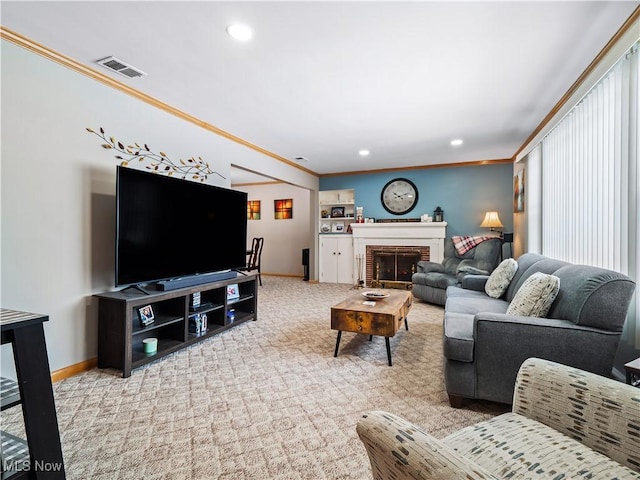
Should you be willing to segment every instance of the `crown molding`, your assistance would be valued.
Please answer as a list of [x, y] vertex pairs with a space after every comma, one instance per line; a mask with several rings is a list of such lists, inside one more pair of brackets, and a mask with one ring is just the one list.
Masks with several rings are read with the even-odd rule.
[[[573, 96], [582, 87], [583, 83], [587, 81], [589, 76], [599, 67], [600, 62], [603, 62], [609, 53], [613, 51], [618, 42], [622, 41], [627, 34], [634, 28], [640, 30], [640, 26], [635, 24], [640, 21], [640, 6], [638, 6], [616, 33], [607, 43], [594, 59], [583, 72], [529, 136], [521, 146], [514, 154], [513, 159], [517, 160], [522, 153], [547, 126], [553, 119], [571, 100]], [[635, 40], [639, 39], [636, 36]]]
[[18, 46], [86, 76], [101, 83], [125, 93], [135, 98], [200, 127], [276, 160], [280, 161], [292, 167], [314, 176], [318, 176], [318, 174], [294, 162], [234, 135], [210, 124], [140, 91], [81, 63], [0, 25], [0, 37]]
[[[447, 168], [512, 163], [515, 158], [506, 159], [471, 161], [457, 163], [402, 167], [392, 167], [383, 169], [319, 174], [294, 162], [234, 135], [210, 124], [140, 91], [124, 83], [83, 64], [71, 58], [0, 25], [0, 37], [18, 46], [115, 89], [200, 127], [288, 165], [306, 173], [320, 178], [325, 177], [388, 172], [393, 171], [405, 171], [438, 168]], [[235, 186], [244, 186], [240, 184]]]
[[319, 175], [320, 178], [348, 175], [354, 175], [380, 173], [420, 170], [428, 169], [449, 168], [493, 165], [509, 163], [510, 164], [514, 162], [513, 158], [507, 158], [505, 159], [484, 160], [461, 162], [455, 163], [426, 165], [420, 166], [402, 167], [388, 168], [372, 170], [355, 171], [324, 174]]

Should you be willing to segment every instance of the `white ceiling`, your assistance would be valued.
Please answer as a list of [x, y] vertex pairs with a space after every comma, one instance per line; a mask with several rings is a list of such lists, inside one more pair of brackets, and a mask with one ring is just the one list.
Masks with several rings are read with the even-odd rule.
[[[635, 1], [545, 1], [523, 2], [350, 1], [290, 2], [202, 1], [14, 2], [0, 2], [1, 25], [106, 74], [202, 120], [287, 159], [307, 158], [303, 168], [321, 174], [511, 158], [639, 4]], [[112, 55], [149, 74], [144, 77], [131, 80], [98, 66], [94, 61]], [[226, 26], [234, 21], [251, 25], [255, 36], [249, 43], [238, 43], [225, 33]], [[464, 138], [462, 147], [450, 147], [452, 138]], [[364, 147], [372, 152], [366, 159], [357, 155]], [[232, 183], [244, 181], [236, 176]]]

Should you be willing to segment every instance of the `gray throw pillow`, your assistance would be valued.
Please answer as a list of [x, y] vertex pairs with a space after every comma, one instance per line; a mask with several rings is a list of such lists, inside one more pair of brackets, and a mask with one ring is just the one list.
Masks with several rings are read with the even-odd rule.
[[488, 279], [485, 285], [485, 290], [486, 294], [493, 298], [500, 298], [506, 291], [518, 268], [518, 263], [512, 258], [508, 258], [501, 262], [491, 274]]
[[546, 317], [549, 310], [558, 293], [560, 284], [560, 280], [557, 276], [537, 272], [524, 281], [516, 293], [507, 310], [506, 315], [518, 315], [536, 317]]

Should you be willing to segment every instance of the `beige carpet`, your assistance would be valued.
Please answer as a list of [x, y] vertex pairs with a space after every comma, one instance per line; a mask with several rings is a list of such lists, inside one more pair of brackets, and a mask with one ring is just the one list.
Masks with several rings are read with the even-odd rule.
[[[367, 410], [389, 410], [421, 425], [437, 437], [505, 411], [504, 405], [476, 402], [459, 411], [449, 408], [443, 386], [442, 365], [442, 309], [416, 300], [409, 315], [409, 331], [401, 330], [391, 341], [393, 367], [388, 367], [384, 339], [343, 332], [339, 356], [333, 357], [336, 335], [330, 328], [330, 307], [355, 292], [348, 285], [314, 284], [291, 278], [265, 277], [259, 291], [259, 320], [242, 325], [137, 370], [124, 380], [116, 370], [92, 370], [53, 384], [68, 480], [159, 479], [311, 479], [372, 479], [366, 452], [355, 431], [356, 422]], [[21, 412], [17, 406], [2, 413], [2, 429], [21, 435]]]

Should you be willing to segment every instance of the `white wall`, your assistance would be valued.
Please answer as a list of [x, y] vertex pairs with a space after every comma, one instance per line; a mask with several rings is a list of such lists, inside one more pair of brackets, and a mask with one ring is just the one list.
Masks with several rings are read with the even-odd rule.
[[[112, 151], [102, 149], [100, 139], [86, 131], [86, 127], [103, 127], [107, 133], [126, 143], [145, 142], [155, 151], [161, 150], [174, 159], [201, 156], [227, 179], [211, 176], [209, 183], [229, 187], [230, 164], [249, 167], [259, 173], [271, 169], [270, 174], [289, 182], [317, 189], [317, 178], [230, 140], [212, 133], [119, 91], [3, 40], [0, 44], [2, 80], [1, 91], [1, 259], [0, 300], [2, 307], [49, 314], [50, 320], [45, 327], [51, 370], [57, 370], [97, 356], [97, 314], [92, 294], [112, 289], [114, 285], [113, 257], [116, 161]], [[2, 346], [2, 375], [13, 376], [10, 347]], [[133, 86], [137, 80], [125, 80]]]
[[[248, 231], [247, 238], [249, 247], [253, 237], [264, 237], [265, 241], [263, 249], [261, 269], [262, 273], [296, 276], [303, 276], [304, 272], [301, 261], [302, 248], [312, 248], [310, 242], [312, 237], [310, 217], [310, 191], [299, 187], [280, 183], [254, 186], [239, 186], [234, 188], [248, 192], [248, 200], [261, 200], [261, 220], [250, 220], [247, 225]], [[274, 200], [293, 198], [293, 218], [285, 220], [274, 220]]]

